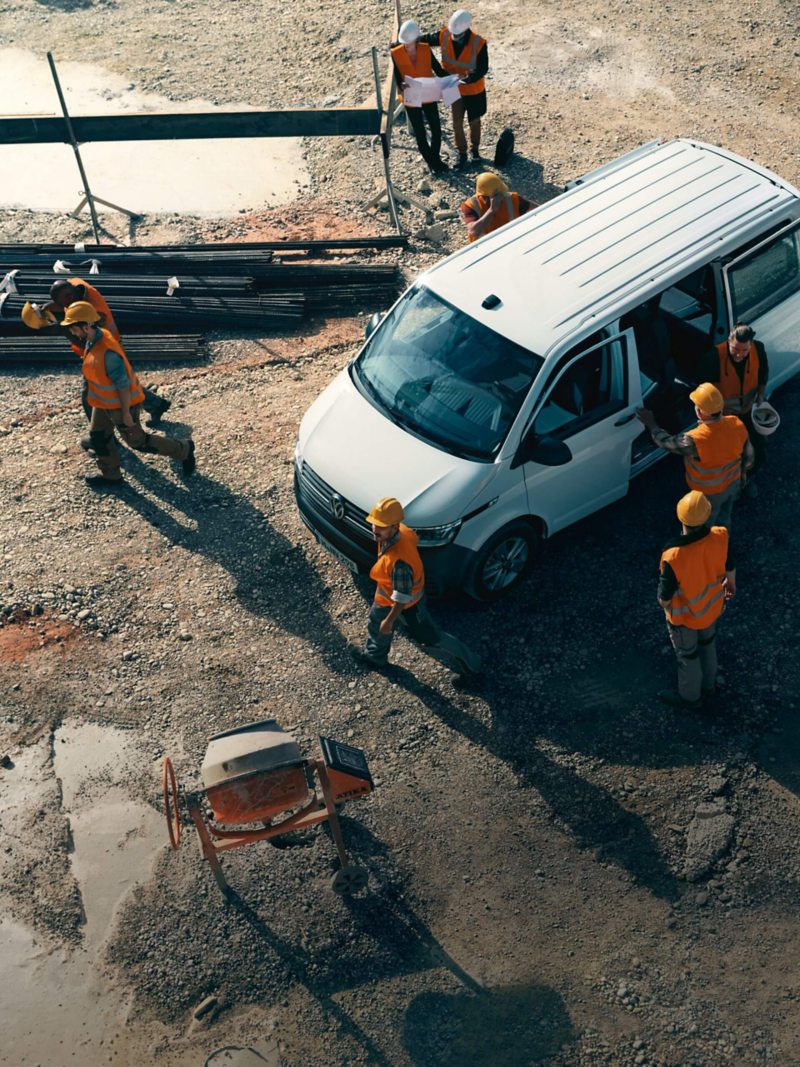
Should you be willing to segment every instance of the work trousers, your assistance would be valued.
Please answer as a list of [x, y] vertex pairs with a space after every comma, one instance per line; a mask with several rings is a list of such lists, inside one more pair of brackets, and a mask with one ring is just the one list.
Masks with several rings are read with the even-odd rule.
[[682, 698], [690, 703], [700, 699], [702, 689], [710, 690], [714, 688], [717, 671], [717, 659], [715, 633], [717, 620], [708, 627], [699, 630], [671, 624], [668, 619], [667, 624], [669, 636], [678, 660], [678, 690]]
[[183, 461], [189, 456], [189, 440], [175, 439], [146, 432], [140, 422], [142, 404], [131, 407], [131, 415], [134, 421], [133, 428], [123, 425], [121, 409], [109, 409], [93, 408], [90, 423], [90, 442], [102, 475], [109, 480], [116, 481], [122, 480], [119, 454], [114, 435], [115, 429], [123, 436], [127, 444], [134, 450], [149, 453], [156, 453]]
[[[467, 142], [464, 127], [464, 121], [466, 110], [465, 98], [462, 97], [452, 105], [452, 115], [454, 140], [457, 151], [462, 155], [467, 153]], [[481, 135], [481, 118], [478, 117], [469, 122], [470, 143], [473, 150], [477, 151], [480, 147]]]
[[[152, 414], [162, 401], [162, 397], [142, 386], [144, 397], [143, 407], [147, 413]], [[92, 408], [88, 401], [88, 382], [84, 377], [81, 398], [82, 406], [86, 416], [87, 421], [91, 422]]]
[[739, 497], [741, 489], [740, 481], [738, 479], [720, 493], [706, 495], [711, 505], [711, 512], [707, 523], [711, 526], [724, 526], [730, 533], [732, 524], [732, 513], [733, 505]]
[[755, 454], [754, 463], [748, 474], [751, 479], [764, 463], [766, 450], [765, 445], [765, 436], [757, 432], [754, 427], [752, 419], [752, 408], [751, 411], [742, 414], [738, 416], [745, 426], [748, 432], [750, 443], [752, 444]]
[[[478, 673], [482, 659], [461, 641], [440, 629], [428, 613], [426, 599], [424, 594], [422, 599], [411, 607], [403, 611], [395, 623], [395, 630], [399, 625], [410, 638], [422, 646], [425, 653], [459, 674]], [[366, 655], [375, 662], [384, 665], [388, 663], [388, 656], [394, 634], [385, 635], [380, 632], [380, 624], [389, 614], [392, 608], [373, 603], [368, 618], [368, 635], [365, 650]]]
[[[410, 125], [414, 133], [420, 153], [428, 166], [435, 168], [441, 161], [441, 127], [438, 107], [437, 103], [428, 103], [418, 107], [406, 107], [406, 114]], [[425, 126], [426, 119], [430, 130], [430, 144], [428, 141]]]

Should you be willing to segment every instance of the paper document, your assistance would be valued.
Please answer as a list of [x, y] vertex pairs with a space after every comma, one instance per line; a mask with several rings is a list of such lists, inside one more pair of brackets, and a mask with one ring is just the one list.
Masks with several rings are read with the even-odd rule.
[[418, 107], [426, 103], [433, 103], [442, 100], [449, 106], [461, 96], [458, 87], [458, 75], [449, 75], [443, 78], [432, 77], [428, 78], [418, 78], [406, 77], [403, 92], [404, 103], [412, 107]]

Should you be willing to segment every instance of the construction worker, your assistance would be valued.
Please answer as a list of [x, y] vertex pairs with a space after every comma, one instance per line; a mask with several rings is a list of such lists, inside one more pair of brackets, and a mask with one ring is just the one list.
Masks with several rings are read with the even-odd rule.
[[517, 193], [509, 192], [507, 185], [496, 175], [490, 172], [484, 172], [478, 176], [476, 183], [476, 195], [461, 204], [461, 208], [470, 243], [510, 222], [538, 206], [537, 204], [524, 198]]
[[451, 106], [455, 144], [459, 155], [457, 168], [462, 169], [467, 163], [467, 143], [464, 128], [465, 114], [469, 124], [471, 152], [473, 162], [480, 162], [481, 118], [487, 112], [485, 77], [488, 71], [488, 50], [486, 41], [471, 30], [472, 18], [469, 12], [462, 9], [454, 12], [447, 26], [442, 28], [438, 33], [423, 35], [420, 40], [426, 44], [441, 47], [441, 65], [447, 73], [460, 75], [460, 99]]
[[88, 301], [78, 301], [68, 306], [62, 323], [83, 347], [83, 372], [88, 388], [88, 402], [92, 410], [89, 437], [101, 474], [84, 479], [90, 488], [97, 489], [123, 482], [114, 434], [115, 428], [121, 433], [130, 447], [138, 451], [161, 454], [182, 461], [185, 476], [192, 474], [195, 468], [195, 448], [193, 440], [177, 440], [145, 432], [139, 421], [144, 398], [144, 393], [122, 347], [107, 329], [98, 328], [100, 314]]
[[427, 611], [423, 565], [417, 547], [417, 535], [403, 523], [404, 511], [397, 499], [387, 496], [376, 503], [366, 520], [372, 527], [373, 536], [378, 545], [378, 559], [369, 574], [377, 583], [374, 602], [369, 613], [367, 642], [364, 650], [351, 645], [351, 650], [358, 661], [373, 667], [382, 668], [387, 666], [395, 624], [399, 621], [409, 636], [424, 647], [425, 653], [455, 670], [450, 682], [459, 688], [480, 670], [481, 659], [458, 639], [440, 630]]
[[725, 400], [724, 414], [737, 416], [744, 423], [755, 454], [754, 462], [743, 491], [748, 497], [755, 497], [758, 491], [753, 477], [763, 464], [765, 457], [765, 437], [754, 429], [752, 418], [753, 403], [764, 403], [769, 376], [769, 366], [764, 344], [755, 340], [754, 328], [742, 323], [737, 323], [730, 332], [727, 340], [708, 351], [699, 361], [696, 376], [696, 381], [707, 381], [716, 385]]
[[[51, 302], [45, 306], [44, 310], [59, 314], [72, 304], [79, 301], [87, 301], [101, 314], [97, 326], [108, 330], [116, 341], [121, 344], [121, 337], [109, 306], [102, 294], [93, 286], [80, 278], [75, 277], [67, 279], [59, 279], [52, 284], [50, 290]], [[156, 424], [171, 406], [171, 402], [142, 386], [144, 394], [144, 409], [150, 417], [150, 424]], [[81, 401], [88, 422], [91, 418], [91, 409], [87, 397], [87, 385], [85, 381]], [[73, 350], [82, 360], [83, 356], [83, 348], [75, 344], [71, 344]]]
[[732, 509], [742, 487], [746, 484], [748, 473], [754, 462], [754, 451], [743, 423], [737, 417], [723, 415], [724, 401], [721, 392], [713, 385], [704, 382], [689, 395], [694, 404], [698, 425], [692, 430], [673, 436], [660, 429], [652, 412], [642, 408], [637, 409], [637, 417], [650, 431], [653, 442], [661, 449], [683, 455], [687, 483], [690, 489], [705, 493], [711, 505], [711, 523], [730, 529]]
[[661, 556], [658, 599], [666, 614], [669, 635], [678, 660], [678, 689], [659, 691], [659, 699], [670, 707], [700, 708], [702, 697], [713, 694], [717, 676], [716, 623], [727, 602], [736, 592], [736, 572], [729, 545], [729, 533], [724, 527], [710, 525], [712, 509], [710, 500], [699, 491], [691, 491], [678, 502], [677, 513], [682, 525], [682, 533], [665, 546]]
[[[444, 71], [433, 54], [430, 45], [421, 42], [419, 24], [412, 20], [403, 22], [398, 34], [399, 43], [391, 48], [391, 53], [399, 95], [401, 100], [406, 78], [444, 77]], [[437, 103], [423, 103], [419, 108], [404, 102], [407, 117], [414, 132], [420, 153], [433, 173], [443, 173], [449, 169], [441, 158], [441, 127]], [[425, 128], [426, 121], [430, 129], [431, 139], [429, 144]]]

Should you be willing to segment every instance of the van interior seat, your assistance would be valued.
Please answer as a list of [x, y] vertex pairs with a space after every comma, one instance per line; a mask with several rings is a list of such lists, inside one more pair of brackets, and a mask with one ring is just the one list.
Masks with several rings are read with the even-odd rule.
[[668, 327], [659, 310], [660, 294], [629, 312], [620, 321], [620, 330], [631, 328], [634, 335], [640, 368], [644, 375], [661, 389], [672, 388], [677, 372], [676, 364], [672, 352], [672, 341]]

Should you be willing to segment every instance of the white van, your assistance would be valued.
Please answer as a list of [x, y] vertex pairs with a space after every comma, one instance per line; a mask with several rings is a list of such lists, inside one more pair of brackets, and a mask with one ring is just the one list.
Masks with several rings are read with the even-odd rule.
[[295, 490], [301, 517], [318, 540], [352, 571], [368, 572], [377, 554], [365, 516], [377, 498], [394, 495], [405, 505], [407, 523], [417, 531], [431, 594], [461, 587], [480, 600], [498, 599], [523, 579], [539, 541], [627, 494], [629, 480], [666, 454], [653, 446], [634, 414], [643, 402], [671, 433], [695, 424], [688, 393], [696, 361], [709, 347], [726, 339], [733, 322], [753, 325], [770, 358], [769, 393], [800, 369], [800, 192], [763, 168], [716, 147], [685, 140], [645, 145], [571, 184], [563, 195], [452, 255], [418, 278], [368, 336], [359, 354], [312, 405], [302, 421], [296, 451]]

